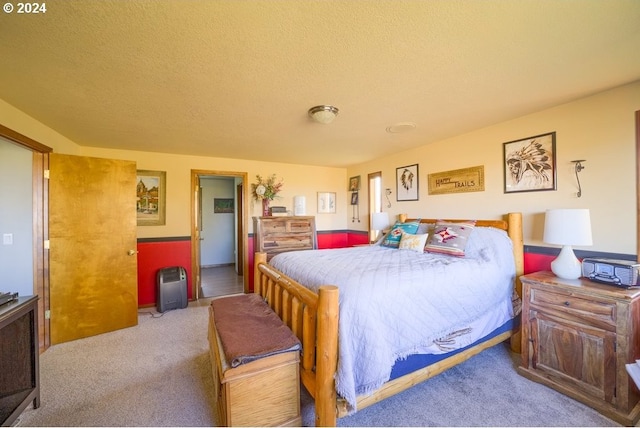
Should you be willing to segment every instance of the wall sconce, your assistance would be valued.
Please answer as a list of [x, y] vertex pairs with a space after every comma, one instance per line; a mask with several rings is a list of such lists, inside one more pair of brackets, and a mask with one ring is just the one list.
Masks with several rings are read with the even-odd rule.
[[385, 191], [385, 195], [388, 201], [387, 208], [391, 208], [391, 204], [389, 196], [390, 194], [391, 196], [392, 192], [390, 188], [386, 188]]
[[319, 105], [313, 107], [309, 109], [308, 114], [312, 118], [317, 122], [324, 124], [329, 124], [334, 120], [337, 115], [339, 111], [336, 107], [329, 105]]
[[578, 174], [580, 172], [585, 168], [581, 163], [581, 162], [585, 162], [587, 160], [574, 160], [570, 162], [576, 163], [575, 164], [575, 173], [578, 186], [578, 187], [577, 197], [580, 198], [581, 196], [581, 186]]

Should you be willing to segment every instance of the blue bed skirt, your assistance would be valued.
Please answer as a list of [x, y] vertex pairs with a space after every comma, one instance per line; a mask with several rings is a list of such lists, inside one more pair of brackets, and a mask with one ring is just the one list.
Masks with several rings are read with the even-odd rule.
[[484, 337], [467, 346], [448, 353], [438, 354], [417, 354], [411, 355], [405, 359], [396, 361], [392, 369], [390, 380], [395, 379], [423, 368], [464, 351], [491, 338], [510, 330], [516, 329], [520, 323], [520, 317], [518, 316], [508, 321]]

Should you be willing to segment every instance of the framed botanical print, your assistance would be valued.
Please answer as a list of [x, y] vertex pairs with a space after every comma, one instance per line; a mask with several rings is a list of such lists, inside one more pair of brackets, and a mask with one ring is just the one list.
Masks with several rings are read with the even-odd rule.
[[318, 199], [317, 204], [318, 202], [317, 211], [319, 213], [336, 213], [336, 192], [318, 192]]
[[396, 182], [397, 186], [396, 197], [397, 201], [416, 201], [419, 199], [418, 194], [418, 164], [406, 166], [396, 168]]
[[152, 225], [165, 225], [165, 218], [166, 202], [165, 198], [166, 192], [166, 171], [161, 171], [137, 170], [136, 201], [137, 226]]
[[556, 133], [552, 132], [518, 140], [503, 143], [504, 175], [504, 193], [556, 190], [556, 155], [555, 151]]

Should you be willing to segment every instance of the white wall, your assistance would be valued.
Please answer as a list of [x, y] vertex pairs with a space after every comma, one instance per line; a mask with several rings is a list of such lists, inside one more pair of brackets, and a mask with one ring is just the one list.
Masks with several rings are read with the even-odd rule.
[[16, 145], [0, 137], [0, 292], [18, 292], [20, 296], [34, 295], [33, 260], [33, 234], [32, 169], [32, 152]]
[[[630, 254], [636, 254], [636, 161], [634, 111], [640, 110], [640, 81], [573, 102], [465, 134], [348, 168], [329, 168], [235, 159], [211, 158], [118, 150], [109, 150], [80, 146], [0, 100], [0, 123], [53, 148], [56, 152], [136, 161], [139, 169], [167, 171], [167, 225], [138, 227], [138, 237], [190, 236], [190, 174], [192, 169], [247, 172], [250, 184], [257, 174], [268, 175], [274, 173], [283, 178], [285, 183], [281, 199], [275, 202], [293, 210], [293, 196], [306, 196], [308, 215], [316, 215], [317, 230], [367, 230], [366, 177], [369, 172], [382, 171], [383, 187], [395, 188], [395, 167], [419, 163], [420, 201], [412, 202], [396, 202], [393, 193], [390, 214], [407, 213], [411, 216], [497, 218], [503, 213], [517, 210], [524, 213], [525, 244], [542, 245], [543, 212], [548, 208], [583, 207], [591, 209], [595, 244], [586, 250]], [[557, 191], [503, 194], [503, 143], [552, 131], [557, 132]], [[485, 175], [485, 192], [442, 195], [427, 195], [427, 174], [483, 164]], [[348, 177], [361, 175], [363, 185], [360, 194], [360, 211], [361, 223], [351, 222], [350, 194], [347, 190]], [[317, 214], [317, 193], [321, 191], [336, 191], [338, 201], [336, 214]], [[576, 198], [577, 187], [572, 169], [572, 159], [586, 159], [585, 170], [580, 174], [584, 197]], [[253, 203], [248, 208], [251, 216], [260, 215], [260, 204]], [[403, 134], [389, 135], [390, 145]], [[248, 232], [252, 232], [252, 222], [248, 223]]]
[[202, 218], [201, 245], [201, 267], [216, 265], [231, 264], [235, 263], [235, 213], [214, 213], [214, 198], [220, 198], [235, 199], [235, 187], [233, 178], [221, 178], [209, 177], [200, 179], [202, 191]]
[[[352, 227], [364, 231], [367, 227], [366, 178], [368, 173], [382, 171], [383, 188], [392, 188], [392, 208], [383, 208], [393, 217], [400, 213], [408, 213], [409, 217], [498, 218], [503, 213], [518, 211], [524, 214], [524, 244], [546, 246], [542, 241], [545, 210], [552, 208], [589, 208], [592, 214], [593, 246], [576, 248], [594, 251], [636, 255], [636, 152], [634, 111], [640, 110], [640, 81], [570, 103], [445, 140], [348, 168], [348, 176], [361, 175], [363, 187], [360, 206], [363, 223]], [[555, 131], [556, 135], [557, 190], [504, 194], [503, 143]], [[470, 167], [484, 165], [485, 190], [481, 192], [438, 195], [428, 195], [428, 174]], [[414, 202], [396, 202], [396, 167], [419, 163], [419, 200]], [[576, 196], [578, 188], [572, 161], [577, 159], [586, 159], [585, 168], [580, 174], [582, 198]], [[403, 138], [401, 133], [393, 138]]]

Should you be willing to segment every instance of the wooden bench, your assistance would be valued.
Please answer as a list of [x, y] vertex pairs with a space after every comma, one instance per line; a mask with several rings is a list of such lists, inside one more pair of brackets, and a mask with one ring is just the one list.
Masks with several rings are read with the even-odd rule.
[[300, 342], [260, 296], [256, 294], [244, 294], [213, 299], [209, 311], [208, 335], [216, 401], [215, 412], [217, 426], [301, 426], [299, 368]]

